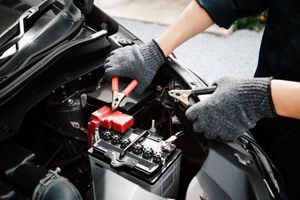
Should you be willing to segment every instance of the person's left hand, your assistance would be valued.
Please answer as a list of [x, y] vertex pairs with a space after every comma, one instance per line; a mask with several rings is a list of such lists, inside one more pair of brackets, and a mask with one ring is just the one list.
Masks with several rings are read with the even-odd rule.
[[237, 79], [230, 77], [224, 77], [215, 82], [217, 88], [213, 94], [203, 101], [199, 102], [192, 106], [186, 111], [186, 115], [189, 120], [193, 122], [193, 128], [195, 132], [203, 132], [205, 137], [208, 139], [214, 139], [218, 137], [224, 140], [232, 140], [236, 138], [247, 130], [254, 127], [259, 119], [266, 117], [273, 117], [275, 113], [270, 93], [270, 78]]
[[108, 58], [106, 59], [104, 67], [105, 69], [105, 78], [110, 81], [112, 77], [117, 76], [125, 77], [135, 79], [139, 82], [135, 90], [140, 95], [149, 86], [157, 72], [159, 68], [165, 61], [164, 56], [157, 43], [153, 39], [151, 41], [145, 44], [128, 46], [114, 50]]

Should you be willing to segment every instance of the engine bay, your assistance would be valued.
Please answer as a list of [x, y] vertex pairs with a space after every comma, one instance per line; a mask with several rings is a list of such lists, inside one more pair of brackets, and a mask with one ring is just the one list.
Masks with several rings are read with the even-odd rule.
[[[54, 90], [45, 98], [27, 113], [19, 131], [10, 141], [9, 145], [1, 146], [1, 152], [12, 152], [8, 160], [6, 155], [0, 156], [1, 163], [5, 163], [1, 171], [3, 183], [8, 184], [19, 199], [30, 197], [34, 193], [33, 188], [51, 171], [69, 180], [78, 190], [84, 199], [102, 199], [108, 196], [99, 190], [100, 186], [121, 183], [114, 178], [105, 178], [105, 182], [99, 175], [99, 170], [108, 169], [115, 171], [117, 177], [121, 176], [149, 191], [164, 197], [179, 197], [179, 181], [187, 187], [188, 182], [197, 171], [197, 165], [191, 164], [195, 170], [190, 176], [188, 180], [180, 181], [180, 173], [182, 152], [178, 147], [189, 144], [183, 141], [190, 138], [184, 139], [184, 128], [175, 111], [176, 103], [167, 93], [170, 89], [181, 87], [179, 83], [162, 70], [153, 82], [151, 88], [141, 95], [133, 92], [122, 101], [118, 109], [105, 117], [103, 113], [111, 110], [112, 95], [111, 82], [103, 80], [104, 68], [99, 68], [61, 86]], [[23, 176], [33, 176], [36, 171], [40, 171], [42, 175], [37, 176], [30, 187], [24, 182], [20, 184]], [[198, 140], [200, 151], [203, 162], [205, 154], [204, 143]], [[120, 91], [128, 84], [128, 80], [120, 78], [119, 85]], [[111, 192], [118, 194], [114, 189], [110, 188]], [[188, 178], [184, 174], [183, 179]], [[118, 181], [113, 183], [108, 181]]]
[[[7, 83], [3, 89], [1, 108], [0, 125], [0, 199], [120, 199], [125, 191], [140, 191], [140, 195], [155, 195], [155, 199], [164, 197], [184, 199], [186, 189], [190, 181], [199, 169], [207, 154], [207, 147], [204, 141], [191, 134], [185, 134], [191, 130], [186, 121], [184, 112], [186, 108], [176, 102], [168, 94], [168, 90], [187, 88], [193, 85], [207, 86], [206, 84], [181, 67], [174, 60], [169, 59], [160, 70], [149, 88], [142, 94], [132, 93], [122, 101], [117, 110], [112, 110], [112, 82], [104, 78], [104, 61], [111, 51], [124, 46], [143, 43], [141, 41], [96, 7], [83, 17], [72, 4], [66, 4], [63, 11], [59, 2], [51, 2], [47, 8], [67, 14], [61, 16], [66, 18], [70, 16], [77, 22], [72, 30], [65, 30], [63, 24], [70, 19], [59, 19], [54, 23], [69, 34], [60, 36], [61, 42], [44, 52], [32, 52], [37, 58], [28, 63], [28, 78], [23, 78], [12, 87], [14, 80], [7, 78]], [[7, 57], [5, 61], [16, 60], [21, 64], [28, 58], [21, 53], [25, 52], [30, 53], [30, 45], [22, 51], [16, 51], [14, 56]], [[124, 90], [131, 80], [119, 77], [119, 89]], [[50, 23], [43, 33], [53, 42], [59, 39], [51, 35]], [[123, 183], [123, 187], [118, 187], [118, 193], [114, 186]], [[196, 154], [191, 146], [198, 150]], [[189, 153], [195, 154], [195, 160]], [[6, 62], [8, 69], [11, 63]], [[20, 77], [22, 72], [16, 71]], [[185, 174], [180, 172], [187, 169]]]
[[[20, 51], [16, 51], [1, 62], [5, 68], [13, 72], [0, 78], [1, 85], [0, 100], [0, 199], [32, 199], [37, 200], [70, 199], [110, 199], [145, 199], [154, 200], [170, 198], [174, 199], [205, 198], [219, 199], [225, 197], [229, 199], [247, 199], [252, 196], [261, 199], [269, 199], [269, 185], [265, 186], [267, 182], [261, 176], [264, 169], [257, 168], [252, 156], [256, 149], [250, 146], [251, 140], [228, 143], [216, 141], [207, 141], [202, 134], [195, 134], [185, 115], [187, 106], [170, 96], [168, 91], [196, 88], [207, 88], [207, 84], [202, 79], [170, 57], [166, 61], [160, 68], [149, 88], [141, 94], [133, 92], [122, 101], [117, 109], [113, 109], [112, 81], [105, 79], [103, 66], [111, 51], [129, 45], [144, 43], [90, 2], [90, 7], [83, 6], [81, 1], [76, 1], [81, 11], [70, 2], [62, 0], [45, 2], [48, 8], [61, 15], [39, 33], [45, 37], [49, 45], [45, 48], [43, 37], [36, 37], [34, 42], [40, 44], [39, 48], [33, 50], [30, 43]], [[121, 92], [132, 80], [120, 77], [118, 87]], [[195, 95], [188, 99], [190, 104], [207, 97]], [[61, 32], [60, 36], [52, 33], [57, 27]]]

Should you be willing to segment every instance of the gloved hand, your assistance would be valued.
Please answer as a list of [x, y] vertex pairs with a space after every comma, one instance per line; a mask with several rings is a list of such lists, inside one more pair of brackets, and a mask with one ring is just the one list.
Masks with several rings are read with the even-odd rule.
[[124, 77], [135, 79], [139, 82], [135, 90], [135, 92], [140, 94], [149, 86], [158, 70], [160, 66], [164, 63], [165, 59], [163, 53], [159, 47], [154, 40], [153, 40], [145, 44], [138, 46], [139, 45], [128, 46], [114, 50], [108, 58], [106, 59], [104, 67], [105, 69], [105, 78], [108, 80], [115, 76], [119, 76]]
[[218, 137], [224, 140], [231, 140], [235, 139], [247, 130], [254, 127], [259, 119], [266, 117], [271, 117], [275, 116], [275, 111], [272, 100], [270, 90], [270, 86], [271, 78], [262, 78], [240, 79], [229, 77], [224, 77], [215, 82], [217, 88], [213, 94], [203, 101], [199, 102], [192, 106], [186, 111], [186, 115], [189, 120], [193, 122], [193, 128], [195, 132], [204, 132], [204, 136], [208, 139], [214, 139]]

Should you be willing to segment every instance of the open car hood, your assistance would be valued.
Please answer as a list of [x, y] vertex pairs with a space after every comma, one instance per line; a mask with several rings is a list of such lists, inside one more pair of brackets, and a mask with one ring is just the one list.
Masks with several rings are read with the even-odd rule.
[[36, 73], [43, 68], [42, 66], [38, 67], [36, 64], [43, 58], [52, 52], [65, 42], [73, 39], [79, 32], [83, 24], [84, 18], [79, 10], [69, 1], [56, 1], [52, 0], [48, 1], [31, 1], [34, 2], [39, 2], [34, 5], [32, 5], [22, 2], [14, 1], [14, 3], [7, 3], [6, 1], [2, 1], [1, 8], [7, 12], [0, 12], [7, 17], [1, 17], [1, 20], [4, 20], [11, 15], [15, 19], [13, 23], [2, 28], [2, 32], [0, 36], [0, 52], [1, 56], [0, 67], [0, 98], [2, 103], [3, 102], [11, 97], [8, 96], [13, 95], [13, 93], [24, 85], [26, 81]]

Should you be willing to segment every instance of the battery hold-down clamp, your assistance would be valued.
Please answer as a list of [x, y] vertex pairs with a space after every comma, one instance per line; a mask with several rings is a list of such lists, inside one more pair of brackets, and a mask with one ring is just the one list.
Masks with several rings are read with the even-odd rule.
[[99, 109], [93, 112], [91, 116], [90, 120], [88, 123], [88, 136], [87, 134], [88, 148], [92, 146], [95, 141], [95, 138], [100, 136], [96, 136], [96, 133], [99, 127], [103, 127], [108, 129], [112, 129], [120, 133], [121, 134], [126, 132], [130, 127], [134, 125], [134, 118], [131, 116], [123, 113], [119, 111], [113, 110], [106, 106], [104, 106]]

